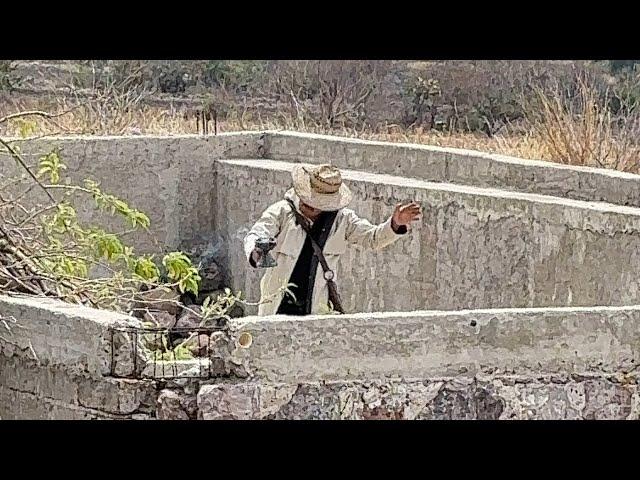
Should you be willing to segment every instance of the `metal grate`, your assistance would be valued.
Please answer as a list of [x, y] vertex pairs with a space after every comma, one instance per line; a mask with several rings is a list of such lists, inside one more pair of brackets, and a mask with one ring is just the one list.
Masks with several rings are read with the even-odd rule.
[[[211, 343], [211, 334], [225, 330], [225, 326], [190, 328], [191, 327], [177, 328], [117, 326], [109, 328], [111, 361], [110, 366], [110, 375], [115, 377], [140, 379], [147, 378], [169, 379], [174, 378], [211, 378], [213, 374], [209, 354]], [[153, 350], [145, 349], [144, 344], [148, 343], [173, 347], [174, 341], [180, 339], [187, 340], [190, 336], [196, 339], [194, 343], [200, 355], [187, 359], [179, 359], [174, 348]], [[122, 372], [123, 364], [125, 372]]]

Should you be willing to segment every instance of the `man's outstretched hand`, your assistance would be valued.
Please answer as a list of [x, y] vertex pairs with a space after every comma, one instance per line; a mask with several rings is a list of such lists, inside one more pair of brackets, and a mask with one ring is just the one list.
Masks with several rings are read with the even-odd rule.
[[411, 223], [419, 219], [421, 214], [421, 207], [417, 202], [412, 202], [404, 205], [401, 203], [397, 204], [392, 216], [392, 226], [395, 231], [402, 226], [409, 227]]

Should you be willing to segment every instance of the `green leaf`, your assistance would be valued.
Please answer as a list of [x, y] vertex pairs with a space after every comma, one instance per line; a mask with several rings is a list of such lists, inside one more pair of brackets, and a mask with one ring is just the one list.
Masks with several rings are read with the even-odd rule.
[[54, 184], [58, 184], [60, 180], [60, 171], [67, 168], [65, 164], [61, 160], [57, 149], [40, 158], [38, 174], [39, 177], [48, 173], [50, 177], [50, 183]]
[[166, 269], [169, 279], [178, 283], [178, 287], [181, 292], [189, 291], [197, 295], [199, 286], [201, 279], [197, 268], [193, 266], [191, 261], [183, 252], [171, 252], [164, 256], [162, 262]]
[[106, 258], [107, 260], [111, 260], [118, 255], [124, 254], [124, 247], [119, 238], [113, 234], [108, 234], [101, 232], [96, 234], [94, 238], [95, 242], [95, 250], [97, 258]]
[[22, 118], [16, 120], [19, 129], [19, 133], [22, 138], [25, 138], [32, 134], [36, 131], [37, 127], [37, 122], [33, 121], [26, 120]]
[[144, 279], [149, 281], [153, 281], [157, 280], [160, 274], [159, 270], [155, 264], [150, 258], [146, 257], [141, 257], [136, 260], [135, 266], [134, 273]]

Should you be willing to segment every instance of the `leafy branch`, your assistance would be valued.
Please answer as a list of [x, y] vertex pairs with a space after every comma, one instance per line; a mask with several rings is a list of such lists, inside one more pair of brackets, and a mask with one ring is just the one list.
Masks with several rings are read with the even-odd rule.
[[[72, 184], [64, 175], [67, 167], [58, 148], [40, 157], [35, 173], [28, 165], [18, 147], [0, 137], [0, 145], [28, 175], [6, 182], [0, 188], [0, 291], [50, 296], [75, 303], [87, 303], [93, 306], [125, 311], [143, 286], [147, 291], [162, 287], [176, 288], [182, 293], [189, 292], [197, 295], [201, 279], [198, 270], [183, 252], [170, 252], [156, 262], [154, 255], [137, 255], [132, 247], [123, 240], [122, 235], [80, 221], [75, 206], [77, 201], [85, 203], [79, 196], [87, 196], [92, 199], [97, 214], [121, 217], [131, 228], [128, 233], [140, 229], [149, 233], [150, 219], [145, 213], [128, 205], [126, 201], [102, 190], [98, 182], [86, 178], [81, 185]], [[0, 118], [0, 124], [9, 120], [18, 121], [29, 115], [47, 116], [46, 112], [19, 112]], [[50, 203], [40, 205], [30, 193], [34, 184], [44, 191]], [[25, 122], [23, 136], [30, 135], [32, 131]], [[107, 276], [95, 273], [100, 271], [108, 272]]]

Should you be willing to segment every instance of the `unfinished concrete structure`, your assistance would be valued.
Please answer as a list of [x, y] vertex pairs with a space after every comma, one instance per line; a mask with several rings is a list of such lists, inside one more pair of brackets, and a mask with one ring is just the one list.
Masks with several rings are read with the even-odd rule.
[[[636, 371], [640, 341], [637, 270], [640, 265], [640, 177], [618, 172], [565, 166], [455, 149], [353, 140], [287, 132], [252, 132], [203, 137], [99, 137], [42, 139], [23, 145], [23, 152], [35, 155], [59, 146], [72, 176], [99, 180], [104, 188], [149, 214], [153, 231], [165, 249], [210, 250], [222, 267], [226, 282], [256, 301], [259, 273], [246, 268], [240, 240], [264, 208], [280, 198], [289, 185], [291, 162], [333, 163], [343, 169], [354, 194], [353, 208], [376, 223], [387, 217], [397, 201], [416, 199], [424, 205], [424, 220], [409, 237], [378, 253], [345, 250], [337, 279], [349, 316], [242, 318], [215, 337], [214, 354], [205, 362], [206, 379], [179, 374], [203, 368], [199, 361], [183, 362], [174, 376], [156, 372], [131, 342], [135, 318], [33, 299], [4, 297], [0, 302], [1, 315], [14, 317], [23, 328], [12, 330], [11, 343], [0, 339], [0, 418], [631, 418], [640, 416]], [[142, 235], [133, 242], [139, 251], [152, 251], [155, 245]], [[80, 206], [80, 215], [91, 216], [90, 206]]]

